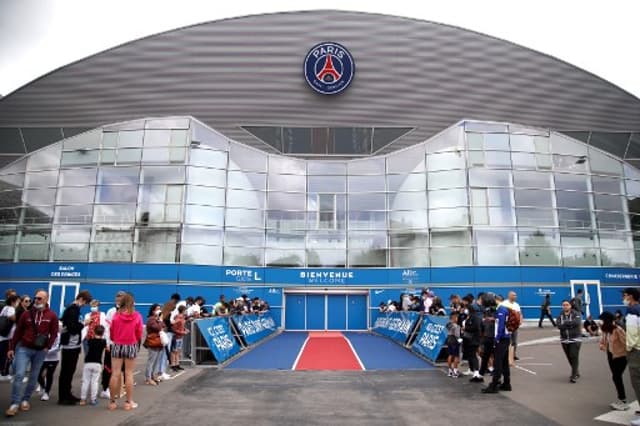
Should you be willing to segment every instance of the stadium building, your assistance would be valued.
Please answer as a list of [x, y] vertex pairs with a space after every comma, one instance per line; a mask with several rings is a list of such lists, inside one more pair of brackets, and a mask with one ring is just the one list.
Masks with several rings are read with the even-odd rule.
[[266, 298], [282, 327], [293, 330], [362, 330], [372, 325], [379, 303], [428, 286], [446, 301], [450, 294], [517, 291], [526, 317], [537, 318], [543, 295], [550, 293], [555, 308], [578, 288], [586, 288], [590, 313], [621, 308], [620, 288], [638, 283], [640, 251], [640, 100], [610, 83], [562, 61], [505, 41], [451, 26], [391, 16], [335, 11], [313, 11], [242, 17], [190, 26], [128, 43], [58, 69], [0, 99], [0, 288], [14, 287], [21, 294], [48, 287], [58, 311], [82, 287], [101, 300], [111, 300], [117, 290], [132, 290], [139, 304], [163, 302], [173, 293], [205, 296], [209, 304], [225, 293], [228, 299], [245, 294]]

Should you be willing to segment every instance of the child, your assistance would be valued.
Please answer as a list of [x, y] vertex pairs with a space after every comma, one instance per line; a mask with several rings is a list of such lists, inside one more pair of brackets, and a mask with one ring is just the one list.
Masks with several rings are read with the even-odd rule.
[[173, 350], [171, 353], [171, 367], [173, 371], [179, 371], [184, 369], [179, 365], [180, 357], [180, 353], [182, 352], [183, 344], [183, 338], [188, 332], [185, 326], [185, 316], [186, 306], [182, 305], [178, 307], [178, 314], [173, 318], [172, 327], [174, 335], [173, 340], [174, 338], [175, 343], [173, 346]]
[[90, 312], [85, 315], [84, 320], [85, 327], [82, 332], [82, 345], [84, 354], [86, 355], [88, 351], [88, 340], [94, 337], [95, 328], [99, 325], [105, 326], [105, 338], [108, 342], [108, 328], [105, 313], [100, 311], [100, 301], [94, 298], [90, 303]]
[[47, 401], [50, 399], [49, 395], [53, 382], [53, 377], [60, 359], [60, 331], [53, 345], [46, 354], [38, 376], [38, 387], [37, 392], [42, 391], [41, 401]]
[[87, 394], [90, 387], [91, 395], [90, 405], [97, 405], [97, 397], [99, 382], [101, 375], [103, 358], [103, 354], [107, 346], [104, 338], [105, 328], [101, 325], [97, 325], [93, 331], [94, 337], [87, 340], [87, 345], [88, 349], [85, 356], [81, 392], [81, 398], [80, 405], [86, 405]]
[[447, 362], [449, 370], [447, 376], [455, 378], [459, 377], [458, 367], [460, 350], [460, 326], [458, 323], [458, 313], [454, 311], [450, 315], [450, 321], [447, 323], [446, 328], [448, 332], [447, 340], [448, 354]]

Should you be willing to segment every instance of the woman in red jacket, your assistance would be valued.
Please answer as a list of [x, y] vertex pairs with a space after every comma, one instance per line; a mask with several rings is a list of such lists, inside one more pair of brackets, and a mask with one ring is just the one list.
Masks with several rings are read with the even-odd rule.
[[[121, 297], [120, 307], [114, 316], [110, 327], [112, 371], [120, 371], [124, 362], [125, 374], [125, 381], [126, 395], [127, 399], [124, 405], [124, 410], [130, 410], [138, 406], [133, 400], [132, 396], [133, 386], [133, 372], [135, 361], [138, 351], [143, 329], [141, 315], [134, 308], [134, 298], [128, 293]], [[119, 375], [113, 373], [110, 383], [110, 391], [111, 399], [108, 407], [111, 411], [117, 408], [115, 397], [118, 393], [119, 381]]]

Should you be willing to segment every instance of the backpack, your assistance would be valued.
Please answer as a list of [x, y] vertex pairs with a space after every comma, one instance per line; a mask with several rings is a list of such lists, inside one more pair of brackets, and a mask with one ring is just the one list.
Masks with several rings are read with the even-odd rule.
[[512, 333], [517, 330], [520, 326], [521, 322], [521, 314], [519, 311], [509, 308], [508, 311], [509, 311], [505, 326], [507, 330], [511, 333]]

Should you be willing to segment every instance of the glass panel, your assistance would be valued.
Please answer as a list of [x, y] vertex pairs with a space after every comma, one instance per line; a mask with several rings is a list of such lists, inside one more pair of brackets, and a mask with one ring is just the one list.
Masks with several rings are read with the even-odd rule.
[[518, 169], [551, 169], [551, 157], [546, 154], [539, 154], [517, 153], [513, 152], [511, 156], [513, 164], [513, 168]]
[[309, 193], [323, 192], [336, 193], [346, 192], [346, 178], [343, 176], [308, 176]]
[[261, 228], [265, 226], [264, 219], [264, 212], [260, 210], [235, 209], [227, 208], [225, 219], [225, 223], [227, 226], [242, 227]]
[[184, 163], [186, 156], [186, 150], [183, 148], [145, 148], [143, 151], [142, 162], [147, 163]]
[[589, 209], [585, 210], [558, 210], [559, 226], [563, 228], [590, 229], [592, 225], [591, 214]]
[[93, 130], [95, 131], [86, 132], [73, 137], [68, 138], [63, 141], [63, 150], [73, 150], [90, 149], [99, 148], [100, 142], [102, 138], [102, 130]]
[[390, 267], [425, 267], [429, 266], [429, 251], [427, 248], [407, 249], [399, 249], [395, 248], [390, 250]]
[[516, 135], [512, 134], [510, 137], [511, 150], [515, 152], [519, 151], [535, 153], [534, 136], [528, 135], [522, 135], [524, 134]]
[[282, 249], [304, 249], [305, 245], [305, 232], [278, 232], [268, 231], [266, 235], [266, 247], [272, 247]]
[[507, 133], [507, 124], [497, 123], [478, 122], [470, 121], [465, 121], [464, 126], [465, 124], [465, 130], [469, 131], [482, 132], [502, 132]]
[[223, 169], [227, 167], [227, 153], [222, 151], [215, 151], [195, 146], [190, 149], [190, 156], [189, 163], [192, 165], [211, 168], [218, 168]]
[[149, 229], [139, 229], [137, 232], [137, 242], [135, 246], [135, 262], [166, 263], [175, 263], [176, 257], [177, 242], [179, 235], [178, 231], [148, 228]]
[[229, 143], [222, 135], [203, 125], [195, 120], [191, 120], [192, 133], [192, 137], [193, 141], [204, 143], [204, 144], [214, 148], [219, 149], [226, 151], [229, 149]]
[[355, 160], [348, 163], [348, 175], [358, 175], [360, 174], [365, 175], [375, 174], [374, 175], [385, 175], [385, 162], [384, 158], [373, 158], [375, 159], [359, 160]]
[[26, 188], [36, 188], [55, 187], [57, 182], [58, 170], [54, 171], [34, 172], [29, 172], [26, 176]]
[[53, 216], [53, 207], [28, 207], [23, 209], [23, 221], [22, 219], [23, 224], [41, 224], [50, 223]]
[[144, 137], [144, 143], [145, 147], [162, 147], [169, 146], [171, 137], [171, 130], [146, 130]]
[[464, 226], [469, 224], [468, 208], [456, 208], [454, 209], [449, 209], [429, 210], [429, 223], [431, 228], [441, 227]]
[[[279, 211], [269, 210], [267, 213], [267, 228], [286, 232], [287, 231], [302, 229], [306, 229], [306, 213], [302, 211]], [[332, 222], [326, 224], [326, 226], [321, 226], [321, 228], [328, 229], [335, 229], [335, 220], [330, 221]], [[312, 228], [316, 228], [315, 223]]]
[[589, 161], [592, 173], [609, 175], [622, 176], [622, 163], [618, 160], [617, 160], [594, 149], [590, 149], [589, 154]]
[[233, 188], [253, 190], [266, 190], [266, 183], [267, 175], [265, 174], [252, 173], [239, 171], [228, 171], [228, 187]]
[[236, 143], [230, 143], [229, 167], [230, 170], [240, 170], [262, 172], [267, 172], [267, 155], [257, 150], [246, 147]]
[[101, 167], [98, 172], [98, 183], [105, 185], [120, 185], [137, 186], [138, 182], [139, 169], [136, 167]]
[[20, 220], [22, 209], [20, 208], [13, 209], [0, 209], [0, 224], [18, 224]]
[[97, 170], [93, 168], [89, 169], [76, 169], [60, 170], [59, 181], [59, 186], [76, 186], [95, 185], [96, 181], [96, 176]]
[[622, 250], [617, 250], [613, 249], [603, 248], [601, 251], [601, 261], [603, 266], [631, 267], [634, 266], [634, 252], [628, 249]]
[[78, 151], [71, 151], [62, 153], [62, 158], [61, 162], [62, 166], [92, 165], [97, 164], [99, 151], [95, 150], [90, 151], [88, 150], [82, 150]]
[[611, 177], [596, 176], [592, 176], [593, 191], [598, 192], [614, 194], [623, 194], [623, 180], [617, 178]]
[[555, 216], [555, 210], [546, 210], [531, 208], [516, 208], [516, 212], [517, 224], [520, 226], [557, 226]]
[[[270, 210], [305, 210], [306, 195], [303, 193], [291, 193], [269, 192], [267, 196], [267, 205]], [[229, 196], [228, 194], [228, 203], [231, 205]]]
[[[426, 191], [426, 174], [422, 173], [418, 174], [409, 174], [391, 175], [387, 175], [387, 191], [391, 192], [400, 191]], [[312, 176], [311, 178], [310, 176], [309, 181], [310, 189]]]
[[549, 189], [551, 188], [551, 173], [540, 172], [530, 171], [514, 171], [514, 183], [516, 187], [521, 188]]
[[388, 194], [389, 199], [388, 202], [389, 210], [427, 210], [427, 197], [426, 192], [422, 191], [423, 192], [399, 192]]
[[386, 212], [380, 211], [349, 211], [349, 228], [362, 230], [371, 229], [387, 229]]
[[136, 203], [138, 196], [138, 186], [131, 186], [113, 185], [111, 186], [98, 186], [96, 189], [96, 202], [101, 203]]
[[562, 250], [563, 263], [567, 266], [600, 266], [599, 253], [598, 249], [586, 248], [571, 248], [563, 247]]
[[404, 248], [427, 247], [429, 246], [429, 234], [425, 233], [407, 232], [403, 233], [394, 233], [390, 235], [390, 247]]
[[289, 249], [285, 250], [268, 248], [265, 250], [266, 266], [295, 267], [304, 267], [305, 256], [305, 252], [304, 248], [298, 249]]
[[49, 245], [51, 234], [51, 229], [45, 229], [39, 230], [33, 229], [31, 230], [22, 230], [19, 239], [21, 243], [17, 246], [18, 256], [18, 260], [49, 260]]
[[348, 189], [350, 193], [359, 192], [366, 192], [385, 191], [385, 180], [383, 176], [348, 176]]
[[553, 208], [553, 191], [537, 190], [521, 190], [515, 191], [515, 200], [517, 206], [526, 206], [548, 208]]
[[457, 266], [472, 265], [472, 247], [439, 247], [430, 249], [431, 259], [431, 266]]
[[94, 210], [94, 221], [97, 223], [131, 223], [135, 221], [135, 204], [111, 204], [107, 205], [96, 205]]
[[[53, 169], [58, 169], [60, 165], [61, 147], [59, 143], [54, 145], [40, 150], [31, 154], [27, 160], [27, 170], [32, 171], [38, 170]], [[81, 151], [83, 152], [94, 153], [92, 154], [87, 154], [88, 156], [95, 155], [94, 164], [97, 157], [97, 151]]]
[[[181, 130], [171, 129], [171, 137], [170, 144], [171, 146], [182, 147], [186, 146], [188, 144], [189, 130]], [[188, 129], [188, 120], [186, 120], [187, 124], [185, 129]]]
[[387, 248], [380, 248], [370, 247], [372, 248], [352, 249], [348, 250], [349, 256], [349, 267], [385, 267], [387, 263], [386, 260], [387, 252]]
[[89, 241], [91, 232], [89, 227], [59, 227], [53, 230], [53, 260], [72, 261], [87, 261], [89, 252]]
[[264, 262], [264, 248], [248, 248], [224, 247], [224, 265], [247, 266], [263, 266]]
[[554, 176], [556, 189], [563, 190], [581, 191], [586, 192], [589, 190], [588, 181], [588, 176], [584, 175], [580, 175], [564, 174], [555, 173]]
[[588, 212], [590, 209], [590, 204], [589, 202], [590, 196], [588, 193], [580, 192], [556, 191], [557, 203], [557, 208], [567, 208], [584, 209]]
[[469, 183], [471, 186], [492, 187], [496, 186], [501, 187], [511, 187], [511, 172], [506, 170], [496, 170], [474, 169], [469, 169]]
[[535, 245], [538, 241], [531, 241], [533, 243], [519, 248], [519, 257], [521, 265], [555, 266], [561, 264], [560, 255], [560, 248], [555, 246], [545, 245]]
[[117, 146], [118, 137], [118, 133], [116, 132], [104, 132], [102, 135], [102, 147], [105, 148], [116, 148]]
[[222, 264], [222, 247], [216, 246], [182, 244], [181, 247], [181, 255], [180, 262], [186, 264], [197, 264], [218, 265]]
[[464, 130], [462, 124], [457, 126], [453, 127], [446, 130], [433, 139], [429, 140], [425, 145], [428, 154], [432, 153], [450, 151], [465, 151], [465, 145]]
[[592, 132], [589, 142], [589, 145], [594, 146], [612, 154], [619, 158], [624, 157], [630, 137], [630, 133], [596, 132]]
[[225, 187], [226, 177], [226, 170], [208, 169], [196, 167], [188, 167], [187, 170], [188, 175], [187, 182], [194, 185], [212, 186]]
[[58, 189], [57, 196], [57, 204], [67, 205], [82, 204], [92, 204], [94, 200], [95, 188], [96, 187], [91, 186], [87, 187], [80, 187], [76, 188], [70, 187], [67, 188], [63, 187]]
[[143, 142], [143, 134], [144, 134], [142, 130], [137, 130], [133, 131], [122, 131], [118, 132], [118, 147], [141, 147]]
[[321, 231], [317, 232], [307, 232], [307, 247], [315, 249], [346, 249], [346, 235], [340, 231], [335, 232], [327, 231]]
[[307, 259], [307, 263], [308, 267], [346, 267], [346, 250], [318, 250], [306, 249]]
[[187, 199], [187, 203], [192, 204], [196, 204], [218, 206], [225, 206], [225, 190], [221, 188], [213, 188], [190, 185], [188, 185]]
[[346, 163], [341, 162], [329, 161], [324, 160], [318, 161], [311, 160], [307, 162], [308, 174], [311, 175], [346, 175], [346, 169], [347, 171]]
[[201, 244], [222, 245], [222, 230], [218, 228], [198, 226], [183, 226], [182, 242], [188, 244]]
[[464, 189], [446, 189], [448, 190], [430, 191], [428, 192], [429, 200], [429, 207], [433, 209], [451, 207], [464, 206], [468, 205], [467, 191]]
[[490, 151], [486, 151], [485, 153], [485, 163], [484, 163], [487, 167], [506, 168], [511, 168], [511, 157], [509, 152]]
[[563, 154], [578, 157], [587, 156], [587, 145], [555, 133], [552, 133], [550, 138], [552, 146], [553, 153], [558, 154]]
[[251, 230], [247, 229], [243, 230], [237, 230], [227, 229], [225, 233], [225, 239], [224, 244], [229, 246], [252, 247], [263, 247], [265, 244], [265, 232], [262, 230]]
[[351, 194], [348, 196], [349, 202], [349, 211], [385, 210], [385, 193], [374, 193], [372, 194]]
[[518, 249], [514, 246], [479, 246], [474, 248], [476, 261], [477, 265], [483, 266], [484, 265], [489, 266], [514, 265], [518, 265]]
[[597, 210], [616, 211], [623, 211], [623, 197], [616, 195], [612, 195], [594, 194], [595, 207]]
[[23, 200], [24, 204], [29, 205], [52, 205], [54, 204], [56, 188], [51, 188], [49, 189], [28, 189], [23, 192]]
[[17, 174], [13, 174], [5, 175], [0, 176], [0, 189], [4, 190], [7, 189], [22, 189], [24, 185], [25, 175], [21, 173]]
[[425, 148], [423, 144], [418, 144], [417, 146], [395, 153], [390, 154], [387, 158], [387, 173], [405, 173], [409, 172], [414, 173], [423, 172], [425, 169]]
[[605, 230], [629, 230], [629, 226], [626, 221], [626, 217], [623, 213], [605, 212], [596, 212], [596, 218], [598, 229]]
[[269, 173], [268, 178], [268, 186], [270, 191], [277, 191], [300, 192], [304, 193], [306, 190], [306, 176], [298, 175], [285, 175], [275, 174]]
[[466, 187], [466, 172], [463, 170], [455, 170], [453, 171], [432, 172], [428, 173], [428, 185], [429, 189], [440, 189], [447, 188]]
[[187, 205], [185, 208], [185, 223], [208, 225], [224, 226], [224, 208], [195, 205]]
[[427, 170], [432, 171], [460, 169], [465, 169], [465, 162], [464, 151], [456, 151], [454, 152], [436, 153], [427, 155]]
[[83, 205], [71, 206], [57, 206], [55, 209], [54, 223], [61, 224], [88, 224], [92, 222], [93, 212], [93, 204], [81, 204]]
[[306, 175], [306, 166], [305, 161], [296, 159], [277, 156], [271, 155], [268, 160], [269, 162], [269, 174], [287, 174]]

